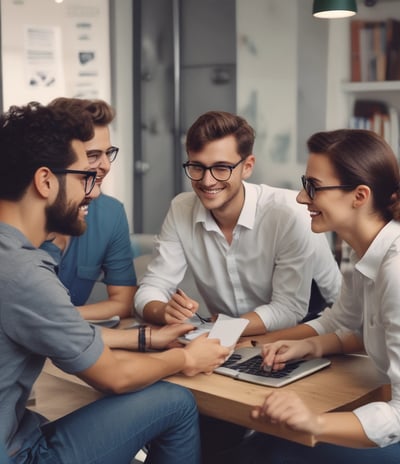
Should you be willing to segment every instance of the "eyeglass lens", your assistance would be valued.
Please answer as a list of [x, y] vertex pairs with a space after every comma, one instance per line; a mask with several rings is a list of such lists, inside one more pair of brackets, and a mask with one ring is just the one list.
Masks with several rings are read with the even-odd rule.
[[88, 152], [87, 153], [88, 160], [90, 164], [94, 164], [100, 161], [101, 155], [105, 154], [108, 159], [108, 160], [111, 164], [116, 158], [119, 151], [119, 147], [111, 147], [105, 151], [97, 150], [92, 150]]
[[198, 164], [184, 163], [183, 166], [186, 174], [190, 179], [195, 181], [199, 181], [203, 179], [207, 170], [209, 170], [213, 178], [218, 181], [225, 181], [229, 180], [231, 176], [233, 171], [238, 165], [244, 161], [244, 159], [240, 159], [236, 164], [232, 165], [223, 165], [205, 166]]
[[307, 179], [307, 177], [303, 175], [301, 178], [303, 187], [310, 199], [314, 199], [315, 193], [315, 187], [309, 179]]
[[185, 167], [188, 177], [194, 180], [200, 180], [204, 177], [206, 170], [210, 170], [211, 175], [217, 180], [223, 181], [228, 180], [230, 176], [232, 171], [229, 167], [215, 166], [211, 167], [207, 167], [196, 165], [189, 165]]
[[93, 189], [95, 185], [96, 179], [96, 175], [93, 176], [92, 174], [86, 174], [86, 176], [84, 182], [84, 187], [85, 195], [89, 195]]
[[83, 176], [83, 182], [85, 195], [90, 194], [94, 187], [96, 180], [96, 171], [92, 170], [88, 171], [69, 169], [52, 169], [52, 172], [57, 175], [61, 175], [72, 174]]

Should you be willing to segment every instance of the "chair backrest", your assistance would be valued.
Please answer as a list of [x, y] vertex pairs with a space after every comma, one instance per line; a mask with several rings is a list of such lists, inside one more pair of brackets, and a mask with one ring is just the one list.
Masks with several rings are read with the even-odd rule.
[[311, 292], [310, 297], [308, 311], [302, 322], [306, 322], [313, 319], [317, 318], [324, 309], [329, 306], [324, 298], [321, 293], [316, 282], [312, 280]]

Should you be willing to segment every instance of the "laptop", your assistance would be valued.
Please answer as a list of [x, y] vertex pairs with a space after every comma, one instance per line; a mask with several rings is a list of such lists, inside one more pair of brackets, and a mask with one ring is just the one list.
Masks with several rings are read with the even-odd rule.
[[325, 358], [319, 358], [307, 360], [297, 360], [288, 362], [283, 370], [269, 372], [263, 369], [261, 365], [263, 360], [260, 348], [256, 347], [244, 347], [235, 350], [229, 358], [220, 366], [213, 371], [216, 373], [227, 376], [235, 379], [270, 387], [281, 387], [293, 382], [322, 369], [330, 365], [331, 361]]

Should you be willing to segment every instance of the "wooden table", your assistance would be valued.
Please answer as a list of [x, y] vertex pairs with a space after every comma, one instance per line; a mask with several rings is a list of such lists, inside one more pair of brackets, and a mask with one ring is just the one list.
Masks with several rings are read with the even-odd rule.
[[[339, 411], [349, 411], [368, 402], [388, 399], [388, 387], [381, 384], [376, 370], [368, 357], [356, 355], [331, 356], [332, 365], [322, 370], [280, 389], [295, 390], [310, 407], [316, 412]], [[191, 378], [180, 375], [171, 376], [166, 380], [190, 389], [195, 396], [200, 412], [206, 415], [232, 422], [258, 431], [274, 435], [312, 446], [314, 442], [312, 435], [292, 431], [282, 426], [252, 419], [249, 414], [253, 406], [261, 404], [267, 393], [275, 389], [236, 380], [216, 374], [208, 375], [201, 374]], [[101, 394], [75, 376], [63, 373], [50, 362], [46, 362], [43, 375], [48, 375], [71, 382], [87, 388], [92, 391], [93, 400], [97, 399]], [[40, 412], [40, 391], [38, 391], [38, 408]]]

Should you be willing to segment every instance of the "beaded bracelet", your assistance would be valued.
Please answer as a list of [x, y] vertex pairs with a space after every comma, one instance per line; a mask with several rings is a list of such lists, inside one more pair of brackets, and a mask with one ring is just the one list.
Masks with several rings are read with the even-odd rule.
[[146, 350], [146, 325], [141, 325], [139, 326], [138, 327], [138, 348], [139, 352], [145, 352]]

